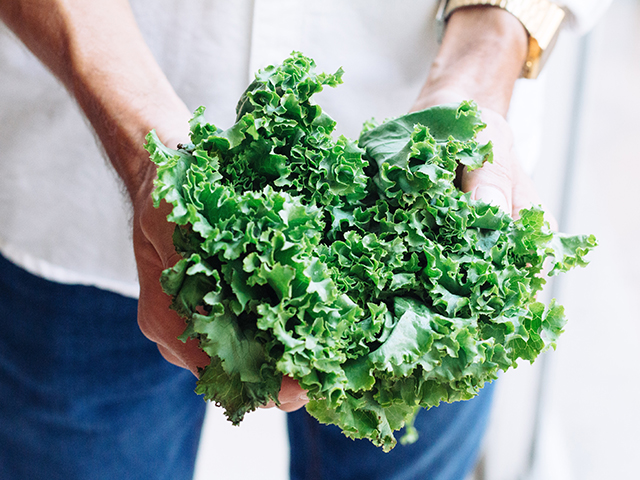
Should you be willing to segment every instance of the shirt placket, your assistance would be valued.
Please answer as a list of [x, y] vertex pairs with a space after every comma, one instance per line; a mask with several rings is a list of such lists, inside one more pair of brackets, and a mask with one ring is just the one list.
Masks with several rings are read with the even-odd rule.
[[248, 82], [253, 81], [255, 73], [260, 69], [272, 64], [280, 64], [294, 49], [299, 49], [302, 44], [304, 29], [304, 22], [305, 2], [298, 0], [254, 0], [253, 18], [252, 23], [249, 63], [249, 75]]

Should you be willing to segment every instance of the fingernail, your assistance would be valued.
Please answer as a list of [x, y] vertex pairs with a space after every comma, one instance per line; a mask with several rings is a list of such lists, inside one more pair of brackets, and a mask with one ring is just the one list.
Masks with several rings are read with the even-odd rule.
[[301, 401], [308, 401], [309, 399], [306, 393], [303, 393], [299, 395], [298, 400]]
[[505, 212], [509, 213], [509, 205], [506, 197], [502, 191], [495, 187], [486, 185], [480, 185], [475, 191], [473, 197], [474, 199], [483, 201], [499, 207]]

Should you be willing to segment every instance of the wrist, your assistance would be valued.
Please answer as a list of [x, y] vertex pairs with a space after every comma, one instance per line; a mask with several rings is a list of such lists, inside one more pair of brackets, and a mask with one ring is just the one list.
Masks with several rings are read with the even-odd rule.
[[190, 112], [184, 104], [170, 88], [154, 88], [150, 85], [145, 89], [115, 92], [111, 87], [105, 89], [93, 82], [89, 84], [76, 84], [75, 98], [89, 121], [102, 147], [104, 153], [120, 178], [128, 194], [133, 201], [139, 196], [150, 193], [151, 182], [155, 176], [155, 165], [150, 161], [148, 153], [144, 147], [148, 132], [155, 129], [160, 139], [171, 148], [188, 141]]
[[528, 48], [528, 34], [520, 22], [511, 14], [501, 9], [489, 6], [459, 8], [449, 19], [442, 41], [441, 47], [431, 67], [429, 75], [416, 104], [416, 108], [423, 108], [436, 103], [442, 103], [441, 98], [459, 98], [459, 100], [473, 100], [481, 106], [495, 111], [506, 117], [515, 82], [519, 77], [526, 59]]
[[[104, 17], [109, 19], [97, 27], [99, 13], [92, 8], [79, 7], [73, 11], [74, 18], [67, 19], [69, 60], [67, 87], [91, 124], [108, 158], [120, 177], [131, 198], [135, 199], [139, 190], [149, 182], [145, 179], [156, 172], [144, 147], [146, 134], [154, 128], [162, 140], [170, 146], [188, 140], [188, 124], [191, 114], [177, 94], [160, 68], [139, 31], [128, 5], [119, 2], [118, 6], [105, 7]], [[80, 19], [89, 20], [95, 28], [85, 29]]]

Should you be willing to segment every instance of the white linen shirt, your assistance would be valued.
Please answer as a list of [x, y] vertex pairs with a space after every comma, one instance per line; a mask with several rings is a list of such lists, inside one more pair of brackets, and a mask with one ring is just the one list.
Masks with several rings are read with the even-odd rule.
[[[316, 95], [315, 101], [338, 122], [337, 132], [357, 139], [362, 123], [372, 117], [381, 120], [406, 113], [416, 99], [437, 49], [436, 0], [324, 0], [320, 2], [293, 0], [139, 0], [131, 2], [142, 32], [156, 58], [179, 95], [191, 110], [201, 105], [207, 106], [206, 119], [224, 129], [234, 122], [236, 102], [259, 68], [280, 62], [295, 49], [314, 59], [320, 71], [334, 72], [338, 67], [344, 67], [344, 84]], [[118, 178], [103, 156], [85, 119], [66, 91], [38, 61], [4, 27], [0, 25], [0, 253], [35, 274], [58, 282], [93, 285], [133, 297], [139, 293], [130, 232], [131, 209]], [[566, 3], [577, 28], [589, 28], [610, 1], [606, 0], [574, 0]], [[516, 91], [518, 109], [526, 111], [529, 124], [541, 92], [535, 80]], [[512, 116], [517, 131], [517, 112]]]

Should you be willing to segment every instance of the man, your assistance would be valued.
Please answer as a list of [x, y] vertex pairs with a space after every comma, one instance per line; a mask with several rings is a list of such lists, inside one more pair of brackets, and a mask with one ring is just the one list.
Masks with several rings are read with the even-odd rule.
[[[156, 172], [143, 147], [145, 133], [154, 128], [164, 143], [173, 146], [187, 138], [190, 113], [197, 104], [205, 104], [216, 119], [229, 120], [234, 103], [257, 67], [282, 60], [292, 49], [301, 50], [328, 71], [337, 60], [344, 66], [347, 84], [323, 106], [347, 131], [370, 116], [389, 116], [438, 104], [473, 99], [479, 104], [487, 127], [481, 134], [495, 144], [495, 163], [463, 176], [462, 188], [513, 213], [538, 199], [515, 157], [512, 134], [505, 119], [515, 84], [530, 54], [529, 34], [515, 15], [501, 8], [481, 5], [458, 8], [450, 16], [439, 48], [434, 31], [435, 0], [396, 2], [303, 2], [287, 1], [189, 2], [45, 0], [30, 1], [4, 0], [0, 6], [0, 17], [17, 38], [45, 65], [76, 102], [125, 189], [127, 201], [117, 196], [117, 184], [100, 164], [69, 98], [5, 35], [2, 39], [4, 62], [1, 136], [3, 210], [0, 237], [4, 263], [0, 365], [0, 477], [5, 478], [190, 478], [205, 404], [193, 392], [193, 376], [166, 364], [133, 329], [135, 312], [142, 332], [155, 343], [165, 359], [194, 373], [209, 361], [194, 342], [178, 342], [184, 323], [168, 308], [169, 300], [157, 282], [161, 272], [178, 260], [170, 238], [174, 227], [166, 222], [167, 206], [155, 210], [149, 197]], [[297, 411], [290, 419], [290, 431], [304, 441], [292, 443], [292, 476], [303, 475], [310, 458], [322, 457], [326, 465], [313, 471], [336, 478], [416, 478], [462, 478], [473, 465], [489, 409], [489, 389], [474, 400], [425, 412], [419, 424], [434, 431], [399, 462], [379, 452], [346, 447]], [[298, 410], [307, 400], [293, 379], [284, 379], [279, 406], [286, 411]], [[598, 2], [573, 2], [575, 14], [594, 15]], [[132, 217], [136, 280], [126, 224], [128, 214]], [[49, 87], [27, 84], [32, 74]], [[319, 443], [329, 445], [318, 454]]]

